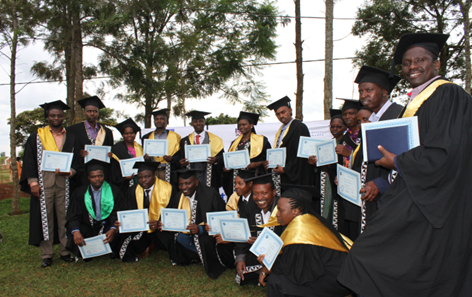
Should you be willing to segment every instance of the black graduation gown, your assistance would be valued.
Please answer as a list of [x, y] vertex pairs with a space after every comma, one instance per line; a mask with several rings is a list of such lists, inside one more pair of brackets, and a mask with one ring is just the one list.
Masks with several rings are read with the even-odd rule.
[[[90, 186], [90, 184], [79, 187], [75, 190], [72, 195], [66, 218], [66, 228], [68, 236], [66, 247], [69, 250], [75, 255], [80, 257], [80, 252], [76, 244], [75, 245], [71, 231], [75, 229], [79, 229], [81, 234], [85, 238], [93, 237], [98, 235], [103, 224], [104, 227], [102, 233], [103, 234], [109, 231], [117, 219], [117, 214], [115, 213], [123, 207], [124, 198], [120, 190], [112, 184], [110, 184], [112, 190], [114, 201], [114, 206], [112, 211], [106, 219], [99, 221], [96, 220], [91, 217], [86, 207], [84, 197], [87, 190]], [[92, 204], [95, 211], [95, 205], [92, 199]], [[119, 234], [115, 233], [115, 240]]]
[[[119, 188], [124, 196], [126, 196], [127, 192], [130, 187], [130, 181], [125, 179], [122, 175], [121, 168], [119, 162], [113, 158], [111, 158], [111, 182]], [[121, 160], [133, 158], [130, 154], [127, 147], [125, 142], [124, 141], [114, 144], [111, 151]]]
[[[25, 145], [23, 164], [23, 168], [20, 180], [21, 191], [31, 195], [30, 203], [29, 244], [32, 245], [38, 246], [43, 239], [43, 234], [41, 221], [40, 202], [38, 198], [32, 195], [28, 182], [28, 178], [38, 178], [38, 163], [37, 138], [37, 131], [29, 136]], [[66, 138], [61, 152], [74, 152], [71, 168], [76, 169], [76, 174], [80, 174], [81, 168], [78, 154], [80, 149], [74, 135], [66, 131], [65, 136]], [[57, 234], [57, 220], [54, 225], [55, 233], [54, 240], [54, 244], [58, 244], [59, 242]], [[65, 194], [69, 196], [70, 192]]]
[[[171, 260], [179, 265], [188, 265], [193, 260], [199, 259], [202, 260], [205, 270], [209, 277], [216, 279], [227, 269], [220, 261], [216, 252], [216, 240], [205, 231], [200, 235], [198, 235], [198, 241], [194, 240], [197, 247], [197, 251], [200, 250], [201, 255], [198, 255], [177, 243], [175, 239], [170, 247], [169, 253]], [[198, 201], [196, 211], [195, 223], [199, 224], [203, 222], [207, 224], [206, 217], [206, 212], [225, 211], [225, 204], [217, 190], [207, 187], [201, 183], [199, 183], [195, 195], [195, 201]], [[178, 208], [179, 203], [182, 193], [180, 190], [171, 200], [168, 206], [170, 208]], [[161, 232], [177, 235], [179, 233], [169, 232]], [[193, 235], [194, 239], [197, 235]]]
[[[215, 156], [217, 160], [212, 166], [211, 187], [218, 189], [223, 185], [223, 172], [224, 164], [223, 155], [224, 149], [223, 149]], [[174, 156], [174, 163], [177, 168], [181, 169], [180, 160], [185, 158], [185, 145], [190, 144], [189, 135], [188, 135], [180, 140], [180, 149]], [[195, 168], [193, 164], [198, 164], [196, 163], [190, 163], [191, 168]], [[205, 162], [200, 164], [206, 164]], [[205, 168], [206, 171], [206, 167]]]
[[447, 84], [439, 87], [417, 111], [419, 124], [420, 146], [401, 154], [396, 157], [397, 168], [400, 173], [390, 187], [378, 201], [378, 210], [355, 243], [341, 270], [338, 278], [340, 282], [363, 296], [469, 296], [472, 291], [472, 267], [471, 263], [472, 247], [472, 217], [470, 213], [472, 202], [469, 195], [472, 191], [472, 158], [470, 152], [472, 145], [472, 98], [459, 85]]
[[[307, 159], [297, 157], [298, 145], [300, 136], [310, 137], [311, 136], [307, 126], [298, 120], [294, 119], [291, 124], [287, 133], [282, 140], [282, 144], [280, 147], [286, 147], [286, 163], [284, 169], [285, 173], [281, 175], [281, 182], [284, 184], [312, 185], [315, 177], [315, 171], [314, 167], [308, 164]], [[276, 146], [275, 142], [274, 146]]]
[[[233, 188], [234, 176], [234, 170], [229, 170], [229, 172], [225, 172], [223, 173], [224, 183], [224, 188], [225, 192], [228, 196], [228, 198], [234, 192]], [[271, 149], [271, 146], [267, 138], [267, 137], [264, 136], [263, 146], [262, 151], [259, 155], [251, 159], [250, 158], [250, 162], [258, 162], [267, 160], [267, 149]], [[265, 169], [263, 165], [262, 166], [251, 170], [256, 171], [257, 169], [258, 173], [256, 174], [260, 175], [265, 173]], [[230, 147], [234, 144], [234, 139], [231, 143]]]
[[[80, 150], [84, 149], [86, 145], [91, 145], [92, 143], [88, 137], [85, 127], [85, 122], [80, 123], [67, 127], [66, 129], [69, 133], [74, 134], [78, 142]], [[82, 185], [87, 184], [88, 182], [86, 171], [82, 169], [81, 174], [77, 174], [71, 179], [72, 185], [72, 190], [74, 190]], [[97, 123], [100, 127], [104, 127], [105, 131], [105, 138], [102, 145], [107, 146], [113, 146], [114, 143], [112, 131], [108, 128], [101, 124]], [[111, 177], [110, 168], [106, 166], [105, 171], [105, 179], [107, 182], [111, 182]], [[84, 163], [84, 159], [79, 157], [82, 167]], [[79, 150], [78, 154], [81, 152]]]
[[[160, 249], [168, 250], [173, 238], [172, 235], [167, 232], [160, 232], [157, 230], [151, 233], [143, 232], [125, 233], [121, 234], [120, 251], [120, 256], [123, 262], [131, 261], [132, 263], [134, 258], [140, 255], [153, 243], [155, 243], [157, 248]], [[122, 210], [130, 210], [139, 209], [136, 200], [136, 189], [137, 185], [134, 185], [128, 190]], [[175, 195], [175, 191], [173, 187], [172, 190], [171, 197], [167, 206], [170, 207], [172, 199]]]

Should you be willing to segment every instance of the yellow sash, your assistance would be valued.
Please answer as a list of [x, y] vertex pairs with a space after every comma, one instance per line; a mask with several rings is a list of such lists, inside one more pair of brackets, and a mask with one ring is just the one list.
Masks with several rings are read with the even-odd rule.
[[[136, 153], [136, 157], [144, 156], [143, 155], [143, 149], [141, 145], [136, 142], [134, 142], [134, 148]], [[114, 154], [112, 154], [112, 158], [119, 162], [121, 160]]]
[[[106, 132], [104, 127], [102, 126], [100, 126], [100, 128], [97, 134], [95, 141], [95, 145], [99, 146], [103, 145], [104, 139], [105, 141]], [[98, 123], [97, 124], [98, 126]]]
[[51, 132], [49, 126], [47, 126], [43, 128], [38, 128], [37, 132], [43, 146], [44, 150], [60, 152], [62, 149], [57, 148], [57, 146], [54, 137], [53, 137]]
[[280, 226], [280, 222], [279, 224], [276, 217], [278, 210], [277, 206], [276, 205], [272, 212], [268, 223], [257, 226], [257, 227], [262, 228], [267, 227]]
[[230, 197], [226, 205], [226, 210], [229, 211], [237, 211], [238, 209], [238, 204], [240, 197], [235, 191]]
[[[170, 200], [172, 191], [172, 186], [168, 183], [157, 178], [156, 179], [153, 190], [151, 194], [151, 198], [149, 208], [149, 220], [160, 220], [161, 208], [165, 208], [168, 204]], [[144, 189], [138, 184], [135, 191], [137, 205], [139, 209], [143, 209], [143, 205]], [[148, 234], [153, 232], [156, 230], [148, 230]]]
[[[209, 138], [209, 143], [211, 147], [211, 156], [214, 157], [225, 147], [221, 138], [209, 132], [206, 132]], [[194, 143], [194, 132], [193, 132], [187, 137], [189, 137], [189, 141], [192, 146]]]
[[[189, 200], [182, 192], [179, 202], [178, 209], [182, 209], [187, 210], [189, 222], [188, 223], [189, 226], [191, 222], [191, 209]], [[189, 233], [187, 232], [189, 231], [185, 232], [183, 233]]]
[[[264, 137], [263, 135], [258, 135], [254, 133], [251, 133], [250, 140], [250, 149], [249, 156], [250, 154], [250, 159], [252, 159], [260, 155], [263, 149]], [[229, 150], [229, 152], [231, 152], [235, 151], [243, 136], [244, 135], [240, 135], [239, 137], [235, 139]]]
[[[176, 152], [180, 150], [180, 144], [181, 136], [176, 133], [172, 131], [168, 130], [167, 138], [168, 142], [168, 151], [170, 156], [173, 156]], [[166, 163], [168, 163], [162, 158], [164, 157], [154, 157], [154, 158], [157, 162]], [[154, 131], [150, 134], [149, 139], [155, 139], [154, 136], [155, 131]]]
[[437, 80], [432, 83], [426, 88], [408, 104], [404, 113], [402, 117], [405, 118], [414, 116], [423, 103], [436, 91], [437, 87], [438, 87], [444, 84], [453, 83], [451, 82], [446, 80], [440, 79], [438, 80]]
[[[314, 216], [309, 214], [304, 214], [296, 217], [290, 222], [281, 236], [284, 243], [283, 247], [294, 244], [306, 244], [319, 246], [343, 252], [349, 252], [346, 248], [333, 233]], [[347, 244], [349, 248], [353, 243], [346, 237], [343, 238], [349, 242]]]
[[278, 147], [277, 146], [277, 141], [281, 133], [281, 129], [283, 126], [284, 125], [280, 126], [280, 127], [277, 132], [275, 136], [274, 147], [277, 147], [277, 148], [280, 147], [282, 145], [283, 141], [283, 139], [289, 130], [291, 125], [292, 122], [293, 124], [293, 120], [285, 130], [284, 133], [280, 142], [280, 145]]

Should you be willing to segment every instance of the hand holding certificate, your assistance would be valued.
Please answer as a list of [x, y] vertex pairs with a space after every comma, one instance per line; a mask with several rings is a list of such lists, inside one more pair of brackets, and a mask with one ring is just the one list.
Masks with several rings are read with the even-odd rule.
[[104, 234], [93, 237], [87, 238], [84, 239], [85, 243], [83, 246], [78, 246], [79, 249], [83, 259], [91, 258], [111, 253], [112, 251], [109, 244], [104, 244], [104, 239], [105, 241], [106, 235]]
[[161, 157], [165, 155], [168, 155], [168, 140], [166, 139], [145, 139], [144, 142], [144, 148], [143, 146], [144, 155], [152, 156]]
[[118, 220], [121, 225], [119, 228], [119, 233], [125, 233], [145, 231], [149, 231], [149, 225], [147, 222], [149, 221], [148, 214], [148, 209], [135, 209], [137, 210], [119, 211], [117, 213]]
[[268, 168], [276, 168], [278, 164], [280, 167], [285, 167], [286, 155], [286, 148], [284, 147], [282, 148], [268, 149], [267, 152], [267, 161], [269, 161], [269, 162]]
[[162, 230], [165, 231], [184, 232], [188, 232], [187, 227], [189, 225], [189, 221], [188, 214], [187, 210], [182, 209], [166, 208], [162, 208], [161, 211]]
[[299, 139], [298, 149], [297, 153], [297, 157], [304, 158], [309, 158], [310, 156], [317, 155], [316, 144], [325, 142], [328, 140], [317, 139], [313, 139], [315, 138], [301, 136]]
[[88, 153], [85, 157], [85, 163], [86, 163], [93, 159], [99, 160], [108, 163], [110, 163], [110, 159], [107, 154], [112, 151], [111, 150], [111, 146], [101, 146], [89, 145], [85, 145], [85, 149]]
[[42, 156], [41, 171], [48, 171], [55, 172], [57, 168], [62, 172], [69, 172], [71, 167], [73, 157], [73, 153], [69, 153], [50, 151], [44, 150]]
[[283, 246], [283, 242], [280, 237], [267, 227], [264, 227], [263, 231], [259, 235], [257, 239], [251, 247], [249, 251], [258, 257], [261, 255], [265, 255], [263, 262], [266, 267], [267, 267], [270, 271], [279, 253]]
[[191, 163], [202, 162], [207, 162], [209, 157], [211, 157], [211, 148], [209, 144], [202, 144], [198, 145], [186, 145], [185, 148], [185, 156], [187, 160]]
[[120, 160], [120, 166], [122, 174], [123, 177], [132, 176], [130, 175], [137, 174], [138, 169], [134, 169], [133, 167], [136, 161], [137, 162], [142, 162], [145, 160], [144, 159], [141, 155], [141, 157], [126, 159]]
[[211, 230], [208, 234], [212, 236], [220, 233], [219, 223], [219, 219], [224, 218], [238, 218], [237, 213], [236, 211], [223, 211], [219, 212], [209, 212], [206, 214], [207, 218], [208, 225], [209, 225]]
[[251, 234], [250, 231], [247, 220], [246, 218], [241, 218], [229, 219], [221, 218], [219, 220], [220, 234], [223, 240], [223, 241], [234, 242], [247, 242]]
[[248, 150], [240, 150], [238, 151], [223, 153], [225, 167], [228, 169], [237, 169], [246, 168], [250, 163], [250, 159], [249, 157]]
[[337, 192], [341, 197], [354, 204], [361, 206], [362, 204], [361, 199], [361, 195], [359, 192], [361, 188], [361, 182], [359, 173], [355, 171], [338, 164], [337, 167], [337, 175], [338, 183]]

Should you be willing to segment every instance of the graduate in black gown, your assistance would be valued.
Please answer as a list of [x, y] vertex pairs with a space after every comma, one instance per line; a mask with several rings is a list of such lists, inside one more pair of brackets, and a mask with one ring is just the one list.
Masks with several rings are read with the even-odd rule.
[[[238, 129], [241, 133], [231, 144], [227, 152], [232, 152], [247, 149], [249, 154], [250, 164], [244, 169], [255, 171], [256, 175], [260, 175], [265, 173], [264, 162], [267, 158], [266, 150], [272, 148], [266, 136], [256, 134], [254, 127], [258, 123], [259, 115], [257, 114], [241, 111], [237, 120], [237, 125]], [[224, 180], [224, 189], [226, 194], [229, 195], [234, 192], [235, 180], [238, 170], [227, 170], [225, 167]]]
[[[195, 131], [180, 140], [180, 151], [174, 155], [174, 159], [177, 165], [180, 169], [188, 168], [197, 170], [197, 176], [201, 183], [209, 187], [212, 187], [218, 190], [223, 184], [223, 173], [224, 163], [223, 159], [224, 145], [222, 139], [214, 134], [206, 131], [204, 131], [205, 123], [205, 116], [211, 113], [206, 112], [197, 111], [191, 111], [185, 115], [192, 118], [191, 123]], [[199, 144], [210, 144], [211, 148], [211, 157], [208, 158], [208, 162], [189, 163], [185, 156], [185, 145], [197, 145]]]
[[[117, 230], [114, 226], [117, 216], [116, 212], [121, 209], [124, 198], [120, 190], [116, 186], [105, 181], [104, 174], [104, 167], [109, 164], [96, 160], [91, 160], [86, 164], [86, 168], [89, 184], [81, 186], [73, 192], [67, 213], [66, 220], [66, 227], [68, 234], [68, 238], [66, 247], [77, 257], [82, 257], [78, 247], [84, 245], [84, 239], [103, 234], [107, 235], [103, 243], [109, 243], [114, 251], [114, 240], [117, 236]], [[111, 255], [116, 257], [116, 253]]]
[[[31, 195], [30, 203], [29, 236], [29, 244], [41, 247], [42, 268], [51, 266], [54, 255], [53, 244], [61, 243], [60, 253], [61, 259], [67, 262], [74, 262], [66, 248], [66, 241], [65, 218], [70, 198], [70, 178], [81, 170], [79, 158], [77, 153], [80, 149], [74, 135], [66, 131], [62, 126], [64, 119], [64, 110], [71, 109], [61, 101], [57, 101], [41, 104], [45, 112], [45, 116], [48, 120], [48, 126], [40, 128], [29, 136], [25, 145], [23, 168], [20, 180], [21, 191]], [[54, 172], [41, 170], [44, 151], [49, 151], [74, 153], [70, 172], [62, 172], [58, 169]]]
[[240, 218], [246, 218], [251, 232], [251, 236], [247, 243], [236, 243], [235, 253], [236, 257], [236, 275], [235, 280], [239, 285], [253, 284], [257, 285], [259, 280], [259, 274], [262, 267], [258, 262], [256, 256], [249, 251], [252, 245], [262, 231], [264, 225], [280, 235], [283, 229], [279, 226], [274, 226], [277, 209], [276, 207], [278, 198], [276, 195], [276, 190], [272, 180], [272, 174], [264, 175], [246, 179], [246, 183], [252, 182], [252, 194], [245, 206], [239, 209]]
[[[336, 279], [338, 273], [348, 253], [352, 242], [347, 238], [342, 236], [334, 229], [330, 223], [313, 211], [312, 195], [315, 190], [314, 186], [301, 188], [297, 186], [284, 191], [277, 204], [278, 210], [276, 217], [279, 224], [286, 227], [280, 237], [283, 241], [282, 251], [277, 257], [271, 270], [263, 267], [259, 279], [262, 285], [266, 284], [264, 280], [268, 274], [267, 291], [267, 296], [303, 296], [344, 297], [350, 295], [350, 290], [340, 284]], [[257, 260], [263, 260], [263, 254]]]
[[[85, 98], [76, 102], [84, 109], [86, 120], [83, 122], [75, 124], [66, 128], [68, 132], [75, 135], [79, 143], [81, 161], [84, 162], [84, 158], [88, 153], [85, 149], [85, 145], [106, 146], [113, 146], [114, 143], [113, 134], [111, 130], [98, 122], [99, 110], [106, 107], [105, 106], [102, 101], [96, 96]], [[72, 179], [73, 185], [73, 189], [80, 186], [88, 183], [85, 170], [81, 170], [81, 173], [77, 175]], [[106, 166], [105, 171], [106, 180], [109, 182], [111, 177], [110, 168]]]
[[[136, 162], [133, 168], [138, 169], [138, 184], [132, 186], [127, 193], [124, 205], [122, 210], [148, 209], [149, 220], [148, 223], [150, 228], [147, 232], [127, 233], [121, 234], [121, 241], [119, 255], [123, 262], [136, 262], [140, 259], [137, 257], [147, 250], [154, 243], [158, 249], [168, 250], [172, 240], [172, 236], [158, 232], [158, 221], [160, 221], [161, 213], [162, 208], [170, 207], [170, 202], [175, 193], [173, 187], [168, 183], [159, 179], [154, 175], [159, 162]], [[116, 221], [114, 226], [118, 229], [122, 222]]]
[[403, 76], [413, 88], [409, 103], [401, 117], [418, 116], [420, 145], [396, 156], [381, 148], [383, 156], [376, 164], [398, 171], [397, 177], [378, 202], [378, 210], [355, 243], [340, 272], [338, 279], [341, 283], [363, 296], [470, 296], [472, 285], [471, 245], [472, 241], [472, 200], [470, 196], [472, 189], [472, 159], [470, 151], [472, 144], [472, 97], [461, 87], [438, 75], [441, 64], [437, 58], [448, 37], [444, 34], [416, 33], [402, 36], [395, 52], [394, 63], [402, 65]]
[[[307, 126], [300, 121], [292, 118], [292, 109], [290, 103], [291, 100], [286, 96], [266, 106], [268, 109], [273, 110], [278, 119], [282, 124], [275, 136], [274, 144], [274, 148], [286, 148], [286, 158], [285, 167], [277, 166], [273, 171], [281, 176], [281, 183], [288, 184], [293, 184], [312, 185], [315, 177], [315, 169], [307, 163], [306, 159], [297, 157], [299, 138], [302, 136], [309, 137], [311, 136]], [[276, 187], [279, 188], [279, 182], [276, 180]], [[266, 170], [268, 167], [268, 161], [265, 162]]]
[[123, 177], [119, 161], [122, 160], [139, 157], [143, 156], [143, 149], [141, 145], [135, 141], [137, 133], [141, 131], [141, 128], [130, 118], [116, 125], [116, 129], [123, 135], [123, 141], [117, 143], [111, 148], [112, 156], [111, 161], [112, 175], [111, 182], [119, 187], [125, 197], [126, 196], [128, 189], [137, 183], [137, 176], [134, 175]]
[[245, 181], [248, 179], [255, 177], [255, 172], [248, 170], [239, 170], [235, 179], [235, 191], [228, 199], [226, 206], [226, 211], [237, 211], [239, 216], [239, 211], [243, 209], [251, 198], [252, 190], [252, 181]]
[[[163, 231], [159, 233], [171, 234], [174, 238], [174, 242], [170, 245], [169, 255], [174, 265], [188, 265], [192, 263], [202, 263], [208, 276], [216, 280], [226, 269], [224, 262], [219, 256], [216, 251], [216, 239], [208, 235], [204, 225], [207, 223], [206, 212], [225, 211], [225, 203], [222, 199], [217, 190], [206, 186], [199, 181], [196, 176], [196, 171], [192, 169], [179, 170], [179, 191], [173, 198], [169, 204], [168, 208], [187, 209], [189, 216], [189, 224], [187, 227], [188, 233]], [[162, 222], [159, 222], [159, 228], [162, 229]]]

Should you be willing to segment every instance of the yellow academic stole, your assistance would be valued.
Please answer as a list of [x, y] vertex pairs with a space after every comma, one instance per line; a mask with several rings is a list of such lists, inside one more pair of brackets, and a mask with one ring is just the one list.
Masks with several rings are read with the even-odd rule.
[[[161, 208], [165, 208], [168, 204], [170, 200], [172, 191], [172, 186], [168, 183], [157, 178], [156, 179], [151, 196], [149, 207], [149, 220], [159, 220], [161, 213]], [[143, 205], [144, 189], [138, 184], [136, 187], [135, 193], [138, 209], [143, 209]], [[153, 232], [156, 230], [148, 230], [148, 234]]]
[[[229, 211], [237, 211], [238, 209], [238, 204], [240, 197], [235, 191], [230, 197], [226, 205], [226, 210]], [[239, 214], [238, 215], [239, 217]]]
[[[211, 157], [215, 157], [224, 147], [224, 146], [223, 142], [221, 138], [209, 132], [206, 132], [209, 138], [210, 145], [211, 149]], [[193, 145], [194, 143], [194, 132], [193, 132], [188, 136], [189, 138], [190, 145]]]
[[402, 117], [405, 118], [414, 116], [423, 103], [436, 91], [437, 87], [442, 86], [440, 85], [452, 83], [452, 82], [446, 80], [440, 79], [438, 80], [437, 80], [432, 83], [426, 88], [408, 104], [404, 113]]
[[43, 146], [44, 150], [59, 152], [62, 151], [57, 146], [53, 136], [50, 130], [49, 126], [47, 126], [43, 128], [38, 128], [37, 132]]
[[[180, 150], [180, 144], [181, 136], [176, 133], [172, 131], [168, 130], [167, 138], [168, 142], [168, 151], [170, 156], [173, 156], [176, 152]], [[164, 157], [154, 157], [154, 158], [157, 162], [164, 163], [168, 163], [162, 158]], [[155, 131], [154, 131], [150, 134], [149, 139], [155, 139]]]
[[281, 142], [280, 140], [280, 145], [278, 146], [277, 145], [278, 140], [280, 136], [282, 127], [283, 127], [283, 125], [281, 126], [280, 127], [277, 132], [275, 136], [274, 146], [275, 146], [280, 147], [282, 145], [283, 141], [283, 139], [289, 130], [291, 125], [292, 121], [289, 125], [285, 130], [283, 135], [281, 136], [282, 138]]
[[[188, 225], [192, 224], [191, 223], [191, 209], [189, 200], [182, 192], [179, 202], [178, 209], [180, 209], [187, 210], [188, 216], [188, 221], [189, 219]], [[188, 233], [188, 231], [184, 232], [182, 233]]]
[[[260, 155], [263, 149], [264, 137], [263, 135], [258, 135], [254, 133], [251, 133], [250, 140], [250, 150], [249, 154], [250, 159], [252, 159]], [[240, 135], [239, 137], [235, 139], [229, 150], [229, 152], [231, 152], [235, 151], [243, 136], [244, 135]]]

